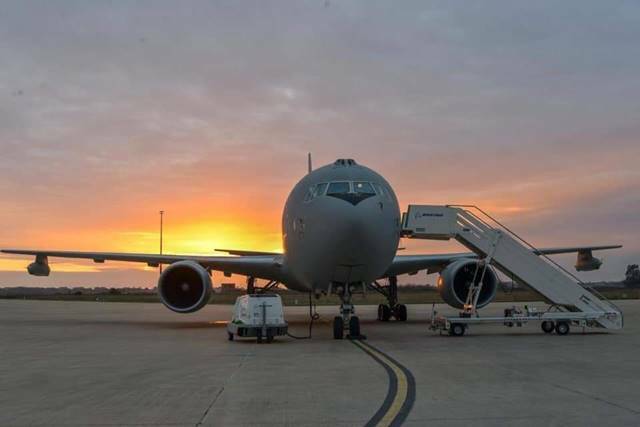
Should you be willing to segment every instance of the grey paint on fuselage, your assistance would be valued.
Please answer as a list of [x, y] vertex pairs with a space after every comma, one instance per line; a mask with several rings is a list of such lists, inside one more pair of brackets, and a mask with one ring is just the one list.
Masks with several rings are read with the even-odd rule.
[[[306, 175], [292, 190], [285, 205], [282, 222], [284, 254], [282, 273], [282, 282], [289, 288], [306, 291], [311, 290], [326, 291], [332, 283], [368, 283], [381, 277], [391, 264], [397, 251], [401, 229], [401, 215], [397, 199], [390, 185], [381, 175], [366, 167], [358, 165], [352, 161], [340, 160], [335, 163], [320, 168]], [[354, 202], [326, 195], [321, 195], [310, 200], [305, 200], [311, 187], [318, 184], [343, 181], [356, 182], [369, 182], [378, 186], [375, 195]], [[384, 194], [380, 194], [380, 186]]]

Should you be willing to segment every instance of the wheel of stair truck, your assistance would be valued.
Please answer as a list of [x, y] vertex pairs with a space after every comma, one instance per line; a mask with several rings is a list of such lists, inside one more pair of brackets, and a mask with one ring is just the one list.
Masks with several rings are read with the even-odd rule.
[[449, 334], [452, 336], [463, 336], [465, 332], [465, 325], [460, 323], [453, 323], [450, 325]]
[[228, 333], [228, 339], [229, 341], [233, 341], [234, 340], [234, 336], [233, 333], [229, 332]]
[[396, 308], [396, 317], [398, 321], [403, 321], [403, 322], [407, 320], [407, 309], [406, 305], [402, 304], [399, 304]]
[[389, 321], [390, 317], [391, 317], [391, 310], [389, 306], [384, 304], [379, 304], [378, 309], [378, 320], [381, 321]]
[[555, 330], [558, 335], [566, 335], [568, 334], [570, 330], [570, 326], [568, 322], [564, 321], [558, 321], [555, 326]]
[[548, 321], [543, 321], [541, 325], [542, 330], [547, 334], [549, 334], [553, 332], [555, 328], [555, 325], [553, 321], [550, 321], [546, 320]]
[[360, 335], [360, 327], [359, 318], [356, 316], [352, 316], [349, 321], [349, 335], [353, 338], [359, 337]]
[[334, 316], [333, 327], [333, 335], [334, 339], [343, 339], [344, 327], [344, 323], [342, 317], [336, 316], [335, 318]]

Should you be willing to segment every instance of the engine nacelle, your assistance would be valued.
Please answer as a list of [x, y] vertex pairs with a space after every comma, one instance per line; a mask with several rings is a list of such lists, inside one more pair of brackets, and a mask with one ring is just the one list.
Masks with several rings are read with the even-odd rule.
[[591, 271], [598, 270], [601, 266], [603, 262], [599, 259], [593, 257], [591, 250], [583, 250], [578, 252], [575, 267], [576, 271]]
[[[450, 264], [441, 272], [438, 281], [438, 290], [443, 300], [452, 307], [463, 309], [469, 289], [472, 283], [478, 262], [479, 261], [468, 259], [461, 259]], [[495, 297], [499, 282], [497, 275], [491, 268], [487, 268], [483, 280], [483, 285], [477, 303], [477, 308], [483, 307], [490, 303]], [[481, 268], [476, 279], [476, 283], [478, 283], [482, 272]]]
[[202, 308], [208, 303], [212, 290], [212, 282], [208, 271], [199, 264], [192, 261], [179, 261], [168, 266], [161, 275], [158, 282], [158, 292], [161, 300], [164, 305], [171, 310], [180, 313], [189, 313], [194, 312]]
[[29, 274], [35, 276], [49, 276], [50, 272], [50, 268], [48, 265], [43, 263], [34, 262], [28, 265], [27, 269]]

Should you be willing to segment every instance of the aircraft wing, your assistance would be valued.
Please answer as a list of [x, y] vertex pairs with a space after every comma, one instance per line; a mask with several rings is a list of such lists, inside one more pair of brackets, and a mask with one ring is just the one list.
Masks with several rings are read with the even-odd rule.
[[[382, 277], [395, 276], [405, 274], [415, 274], [421, 270], [425, 270], [429, 273], [439, 272], [449, 264], [459, 259], [477, 258], [478, 257], [475, 253], [469, 252], [467, 253], [459, 253], [428, 255], [397, 255], [394, 259], [391, 265]], [[572, 253], [590, 253], [591, 251], [615, 249], [623, 247], [621, 245], [604, 245], [600, 246], [588, 246], [568, 247], [546, 248], [534, 250], [534, 253], [538, 255], [550, 255]]]
[[169, 264], [179, 261], [188, 260], [196, 262], [206, 268], [227, 273], [237, 274], [272, 280], [279, 280], [282, 263], [282, 255], [244, 256], [203, 256], [125, 253], [60, 251], [36, 250], [6, 249], [0, 251], [8, 254], [31, 255], [36, 257], [36, 262], [45, 260], [49, 257], [83, 259], [90, 259], [97, 263], [103, 263], [107, 261], [119, 261], [144, 263], [153, 267], [163, 264]]
[[282, 253], [273, 252], [257, 251], [246, 250], [228, 249], [213, 249], [217, 252], [227, 253], [231, 255], [248, 256], [275, 256], [282, 255]]
[[453, 253], [451, 254], [423, 255], [397, 255], [394, 259], [391, 265], [387, 270], [382, 277], [396, 276], [404, 274], [415, 274], [422, 270], [428, 270], [428, 273], [439, 272], [449, 264], [459, 259], [477, 258], [477, 255], [473, 253]]

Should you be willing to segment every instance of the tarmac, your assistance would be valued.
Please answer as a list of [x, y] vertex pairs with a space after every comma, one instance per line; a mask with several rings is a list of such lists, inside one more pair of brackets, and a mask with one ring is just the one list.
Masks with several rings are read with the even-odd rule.
[[[391, 410], [397, 410], [406, 425], [465, 426], [614, 425], [640, 425], [640, 301], [619, 301], [625, 316], [625, 329], [611, 333], [574, 330], [568, 336], [544, 335], [536, 323], [517, 328], [484, 325], [472, 327], [464, 337], [439, 336], [426, 328], [431, 306], [409, 305], [409, 322], [376, 322], [376, 306], [355, 306], [368, 339], [361, 345], [347, 340], [333, 341], [330, 322], [338, 307], [318, 307], [322, 319], [314, 325], [312, 340], [296, 340], [287, 337], [259, 346], [254, 340], [228, 342], [224, 322], [230, 318], [231, 306], [210, 305], [191, 315], [174, 314], [158, 304], [0, 300], [0, 426], [162, 425], [166, 426], [317, 425], [359, 426], [372, 421], [386, 423]], [[302, 307], [289, 307], [285, 310], [292, 334], [306, 335], [308, 311]], [[482, 311], [498, 315], [508, 304], [497, 303]], [[453, 309], [437, 305], [439, 312], [455, 314]]]

